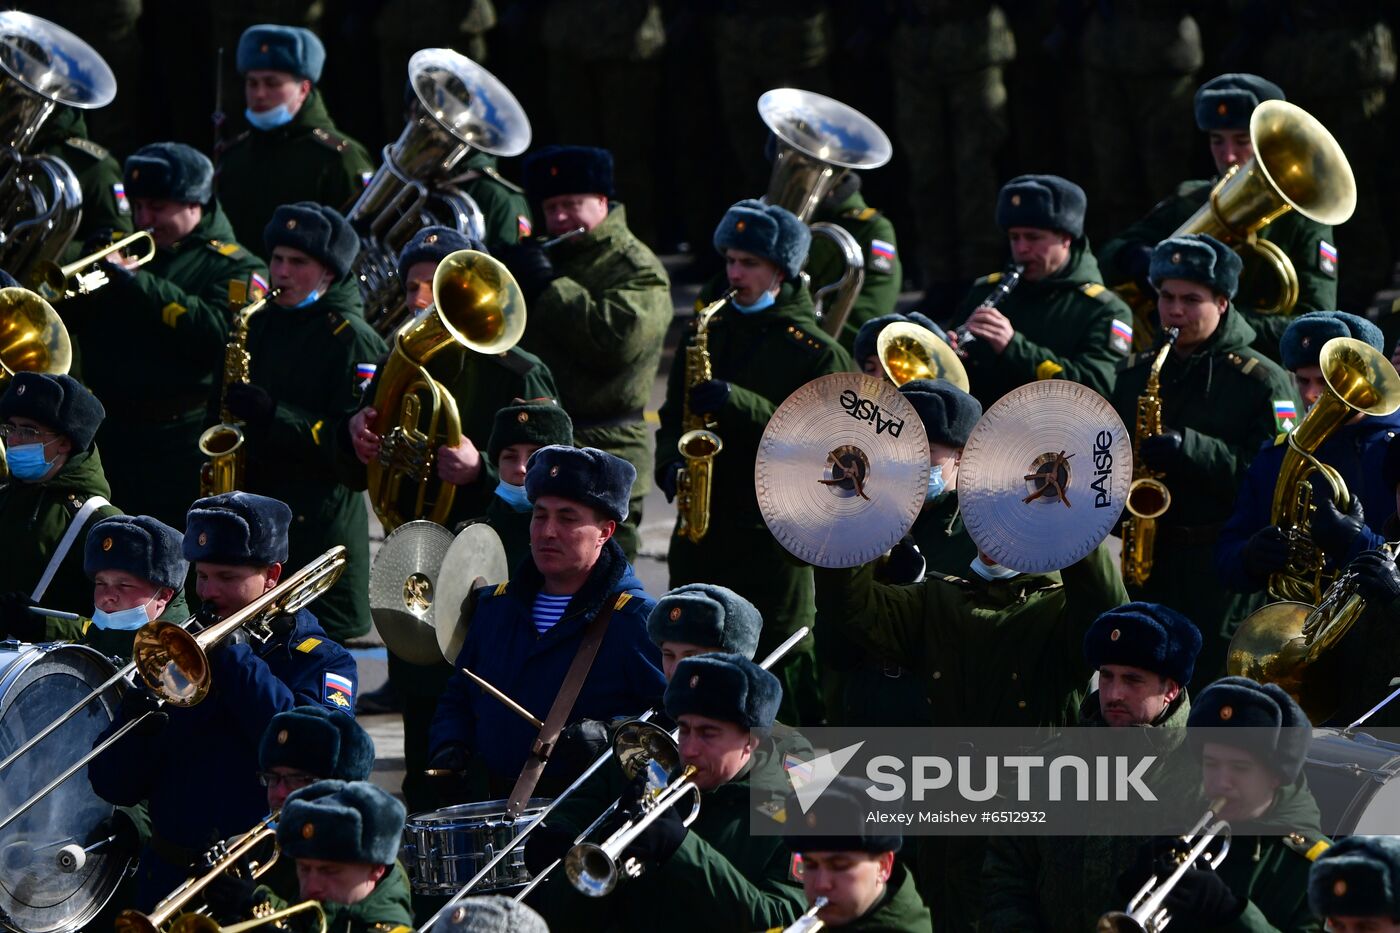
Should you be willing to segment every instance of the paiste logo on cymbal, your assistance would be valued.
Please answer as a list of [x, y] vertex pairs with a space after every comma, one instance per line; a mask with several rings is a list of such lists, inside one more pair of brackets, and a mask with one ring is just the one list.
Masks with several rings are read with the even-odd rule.
[[904, 419], [893, 417], [886, 417], [878, 404], [867, 399], [861, 398], [853, 389], [846, 389], [841, 393], [839, 400], [842, 407], [852, 418], [874, 424], [876, 429], [876, 434], [887, 433], [892, 437], [899, 437], [905, 425]]
[[1114, 460], [1112, 452], [1113, 436], [1110, 431], [1100, 430], [1096, 436], [1093, 450], [1094, 478], [1090, 485], [1095, 491], [1095, 508], [1106, 508], [1112, 506], [1112, 484]]

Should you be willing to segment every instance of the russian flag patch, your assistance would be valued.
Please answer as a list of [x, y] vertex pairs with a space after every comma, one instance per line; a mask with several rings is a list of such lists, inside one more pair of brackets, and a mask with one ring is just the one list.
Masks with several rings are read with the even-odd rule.
[[532, 226], [530, 221], [525, 215], [521, 214], [517, 216], [517, 223], [518, 235], [521, 240], [532, 236]]
[[1336, 247], [1324, 240], [1320, 240], [1318, 262], [1320, 271], [1330, 276], [1335, 276], [1337, 272], [1338, 254]]
[[1125, 355], [1130, 351], [1133, 337], [1133, 329], [1131, 324], [1122, 320], [1114, 319], [1111, 324], [1110, 341], [1112, 348]]
[[884, 272], [890, 272], [893, 268], [893, 264], [896, 254], [896, 248], [894, 244], [880, 239], [872, 239], [870, 247], [871, 261], [872, 268]]
[[129, 215], [131, 212], [130, 204], [125, 191], [123, 183], [112, 183], [112, 190], [118, 212], [124, 215]]
[[1291, 400], [1273, 400], [1272, 405], [1277, 429], [1282, 432], [1291, 431], [1296, 425], [1298, 418], [1296, 404]]
[[249, 290], [254, 301], [262, 297], [269, 291], [269, 282], [264, 276], [257, 272], [253, 272], [250, 276], [249, 283]]
[[353, 683], [346, 677], [327, 671], [324, 675], [324, 701], [344, 709], [353, 709]]

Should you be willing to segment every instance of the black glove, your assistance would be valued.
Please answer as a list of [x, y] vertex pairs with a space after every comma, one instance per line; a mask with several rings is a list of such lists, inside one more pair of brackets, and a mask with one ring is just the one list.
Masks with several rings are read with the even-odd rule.
[[678, 460], [662, 465], [658, 470], [655, 477], [658, 488], [662, 491], [668, 503], [673, 502], [677, 493], [679, 473], [684, 469], [684, 464]]
[[446, 807], [465, 802], [471, 792], [468, 771], [471, 761], [471, 751], [462, 743], [448, 743], [440, 748], [431, 758], [428, 767], [428, 776], [441, 806]]
[[37, 605], [26, 593], [15, 591], [0, 595], [0, 633], [20, 641], [32, 643], [45, 640], [46, 626], [44, 618], [29, 611], [30, 607]]
[[1241, 553], [1241, 557], [1245, 573], [1255, 581], [1263, 582], [1273, 573], [1284, 569], [1288, 563], [1290, 548], [1289, 542], [1283, 530], [1276, 526], [1271, 525], [1257, 531], [1246, 543]]
[[105, 259], [99, 263], [101, 269], [108, 278], [108, 287], [115, 289], [124, 289], [134, 284], [138, 272], [134, 269], [129, 269], [115, 260]]
[[143, 686], [132, 686], [127, 688], [123, 694], [120, 706], [120, 717], [123, 723], [127, 723], [142, 720], [142, 724], [132, 731], [140, 735], [153, 736], [163, 730], [168, 720], [168, 715], [160, 711], [161, 707], [160, 701]]
[[530, 833], [525, 846], [525, 864], [532, 876], [537, 875], [553, 862], [564, 857], [574, 843], [574, 833], [553, 828], [546, 824]]
[[558, 275], [545, 249], [538, 243], [524, 242], [502, 247], [493, 254], [507, 266], [518, 284], [527, 303], [532, 303]]
[[1387, 558], [1379, 551], [1366, 551], [1348, 565], [1346, 571], [1356, 574], [1356, 586], [1363, 596], [1369, 601], [1380, 607], [1387, 607], [1400, 597], [1400, 570], [1392, 559]]
[[1186, 929], [1208, 929], [1231, 922], [1243, 912], [1248, 902], [1234, 893], [1214, 870], [1192, 868], [1185, 872], [1176, 886], [1167, 894], [1164, 904], [1174, 921], [1179, 919]]
[[1118, 891], [1122, 900], [1131, 900], [1154, 873], [1162, 877], [1161, 872], [1165, 868], [1170, 872], [1168, 856], [1176, 851], [1175, 840], [1168, 837], [1153, 837], [1139, 846], [1133, 864], [1120, 874], [1117, 883]]
[[1181, 432], [1166, 428], [1162, 433], [1144, 439], [1141, 443], [1140, 450], [1142, 459], [1150, 469], [1160, 472], [1170, 472], [1178, 465], [1182, 452], [1184, 438]]
[[141, 832], [130, 815], [124, 810], [118, 807], [106, 823], [102, 831], [106, 836], [113, 838], [108, 851], [122, 855], [128, 855], [134, 858], [139, 855], [142, 844]]
[[667, 861], [682, 843], [688, 831], [682, 820], [692, 805], [688, 794], [686, 798], [664, 809], [651, 825], [623, 852], [623, 859], [635, 858], [646, 866], [653, 866]]
[[704, 413], [713, 413], [718, 412], [722, 409], [730, 394], [731, 388], [730, 383], [720, 380], [711, 379], [697, 384], [689, 389], [689, 398], [692, 411]]
[[921, 582], [925, 575], [927, 562], [911, 535], [906, 535], [891, 550], [886, 561], [879, 574], [881, 582], [893, 585], [905, 585]]
[[254, 896], [258, 883], [255, 879], [246, 878], [231, 871], [225, 871], [218, 874], [205, 888], [202, 895], [214, 917], [225, 922], [246, 917], [250, 913]]
[[595, 719], [582, 719], [570, 724], [563, 729], [549, 757], [551, 766], [556, 776], [564, 776], [570, 781], [611, 748], [609, 722]]
[[1334, 561], [1345, 562], [1350, 556], [1351, 550], [1358, 537], [1367, 534], [1363, 507], [1358, 497], [1351, 495], [1347, 510], [1344, 514], [1336, 504], [1331, 485], [1321, 478], [1313, 484], [1315, 506], [1311, 520], [1311, 531], [1314, 542]]
[[226, 403], [230, 412], [240, 419], [257, 428], [264, 428], [271, 420], [277, 403], [264, 388], [251, 383], [235, 382], [229, 386], [226, 395]]

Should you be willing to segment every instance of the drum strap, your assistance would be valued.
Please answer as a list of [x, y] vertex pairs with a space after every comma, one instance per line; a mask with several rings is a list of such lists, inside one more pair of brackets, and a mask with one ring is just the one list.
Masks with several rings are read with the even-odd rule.
[[627, 593], [607, 600], [584, 630], [580, 644], [526, 762], [508, 798], [507, 814], [513, 819], [519, 817], [527, 805], [569, 716], [598, 652], [614, 609], [629, 598]]
[[87, 499], [71, 521], [64, 535], [53, 553], [47, 566], [37, 585], [31, 595], [31, 599], [36, 602], [41, 601], [57, 573], [64, 559], [91, 516], [99, 509], [110, 504], [108, 500], [98, 494]]

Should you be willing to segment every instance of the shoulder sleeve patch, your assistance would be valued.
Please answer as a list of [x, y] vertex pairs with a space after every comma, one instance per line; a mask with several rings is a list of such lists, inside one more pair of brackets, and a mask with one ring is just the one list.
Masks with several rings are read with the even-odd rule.
[[1335, 246], [1324, 240], [1319, 240], [1319, 250], [1317, 263], [1319, 271], [1330, 278], [1336, 278], [1338, 270], [1338, 252]]
[[1272, 403], [1272, 412], [1275, 423], [1276, 430], [1280, 432], [1280, 436], [1285, 436], [1298, 424], [1298, 415], [1296, 405], [1291, 399], [1274, 399]]
[[330, 149], [338, 153], [345, 151], [349, 146], [349, 141], [342, 136], [318, 127], [313, 130], [312, 135], [315, 140]]

